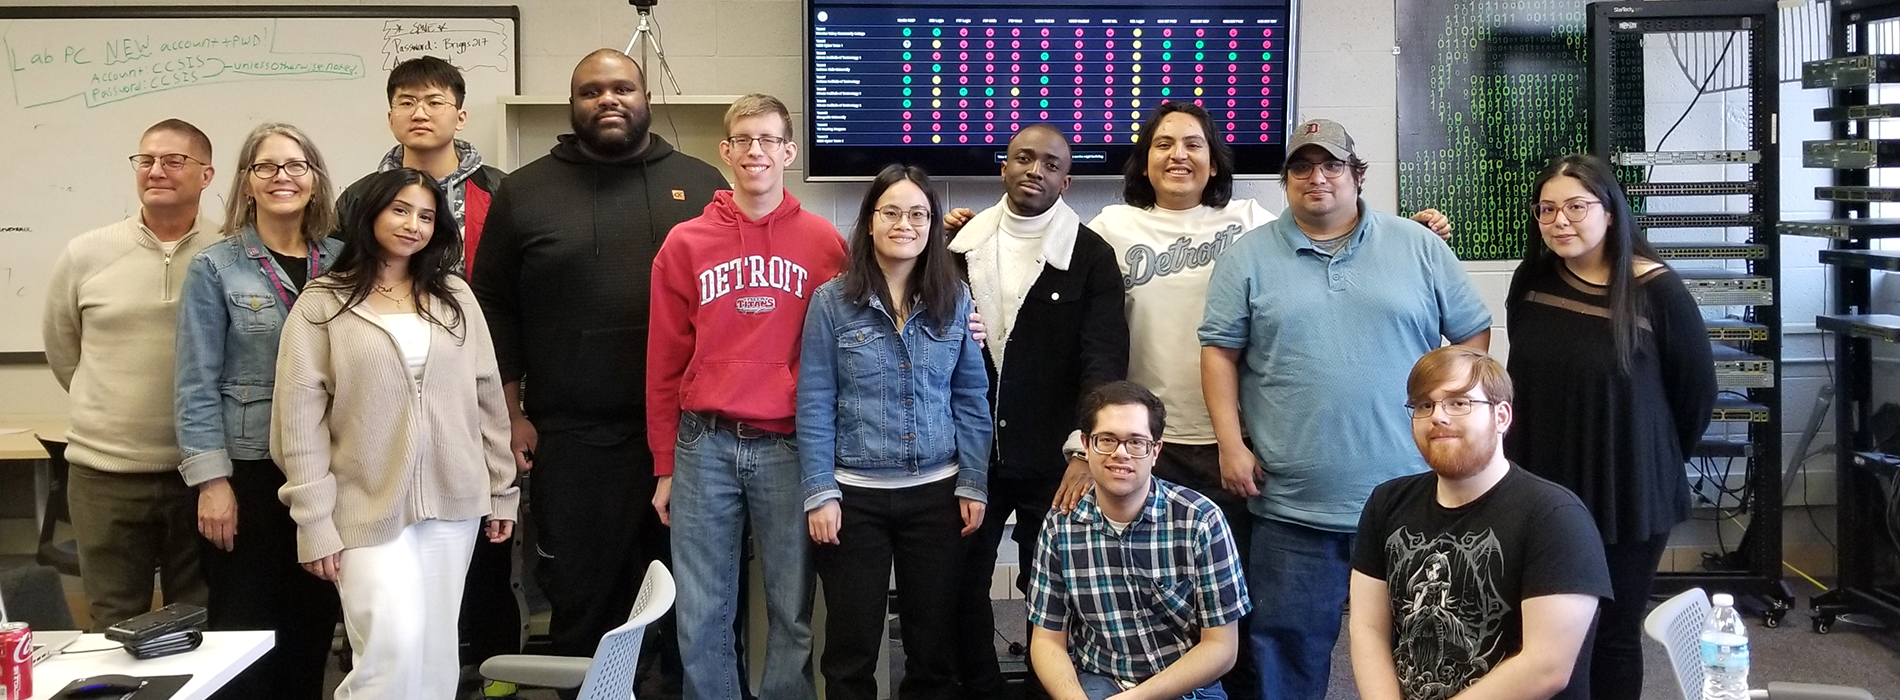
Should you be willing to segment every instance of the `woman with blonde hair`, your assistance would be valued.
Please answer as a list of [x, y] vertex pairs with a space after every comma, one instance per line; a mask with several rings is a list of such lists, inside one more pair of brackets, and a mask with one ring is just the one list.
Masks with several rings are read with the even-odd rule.
[[307, 135], [288, 124], [266, 123], [253, 130], [240, 148], [227, 207], [225, 238], [200, 252], [190, 263], [179, 304], [176, 362], [175, 419], [185, 482], [199, 490], [197, 516], [209, 593], [209, 624], [215, 630], [273, 630], [277, 635], [273, 649], [220, 693], [223, 697], [246, 698], [275, 694], [290, 700], [316, 700], [322, 696], [324, 670], [339, 611], [335, 588], [301, 570], [296, 555], [296, 530], [288, 509], [276, 498], [285, 476], [270, 457], [270, 414], [279, 338], [286, 317], [304, 285], [335, 260], [342, 243], [329, 237], [335, 223], [331, 182], [321, 155]]

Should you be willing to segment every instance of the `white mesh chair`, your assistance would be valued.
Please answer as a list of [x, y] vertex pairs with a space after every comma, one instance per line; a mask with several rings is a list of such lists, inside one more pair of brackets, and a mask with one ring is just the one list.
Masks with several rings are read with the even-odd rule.
[[[1646, 616], [1643, 627], [1647, 635], [1662, 644], [1667, 653], [1681, 697], [1685, 700], [1702, 700], [1704, 673], [1700, 652], [1700, 634], [1711, 612], [1711, 605], [1707, 595], [1701, 588], [1691, 588], [1660, 604]], [[1764, 689], [1751, 690], [1750, 697], [1765, 700], [1875, 700], [1867, 690], [1850, 687], [1796, 683], [1767, 682]]]
[[665, 566], [656, 560], [649, 567], [640, 588], [629, 621], [603, 635], [593, 658], [529, 655], [506, 655], [493, 657], [481, 665], [483, 678], [525, 686], [567, 689], [580, 688], [578, 700], [632, 700], [639, 652], [646, 628], [667, 612], [673, 605], [676, 593], [674, 580]]

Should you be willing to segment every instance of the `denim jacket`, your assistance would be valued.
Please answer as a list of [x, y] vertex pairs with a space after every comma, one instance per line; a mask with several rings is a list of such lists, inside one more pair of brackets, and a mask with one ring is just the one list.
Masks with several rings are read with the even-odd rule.
[[949, 327], [935, 327], [915, 304], [902, 333], [878, 298], [862, 304], [846, 297], [842, 277], [822, 285], [814, 294], [803, 331], [796, 420], [805, 506], [808, 511], [842, 495], [834, 477], [835, 468], [912, 475], [951, 463], [958, 465], [956, 495], [986, 503], [988, 458], [992, 437], [991, 415], [987, 400], [988, 382], [982, 352], [963, 322], [974, 309], [968, 288], [964, 288]]
[[[175, 410], [178, 441], [183, 459], [180, 470], [187, 484], [194, 486], [216, 478], [231, 476], [233, 459], [270, 460], [269, 444], [271, 405], [280, 333], [290, 306], [299, 291], [251, 226], [247, 226], [202, 251], [190, 262], [178, 308]], [[312, 246], [318, 273], [307, 278], [314, 279], [333, 262], [343, 242], [325, 237]], [[263, 266], [269, 266], [276, 278], [266, 275]]]

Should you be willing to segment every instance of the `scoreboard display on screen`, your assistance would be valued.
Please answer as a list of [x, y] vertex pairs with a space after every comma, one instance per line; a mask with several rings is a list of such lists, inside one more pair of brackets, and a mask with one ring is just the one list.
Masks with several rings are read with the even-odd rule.
[[914, 164], [940, 176], [995, 176], [1011, 135], [1023, 126], [1047, 122], [1069, 136], [1075, 175], [1119, 175], [1147, 114], [1162, 101], [1192, 101], [1209, 110], [1237, 158], [1237, 175], [1278, 173], [1291, 113], [1293, 37], [1291, 0], [1256, 2], [1106, 1], [1028, 4], [998, 0], [968, 0], [955, 4], [912, 3], [901, 0], [808, 0], [807, 128], [802, 136], [809, 179], [866, 179], [891, 162]]

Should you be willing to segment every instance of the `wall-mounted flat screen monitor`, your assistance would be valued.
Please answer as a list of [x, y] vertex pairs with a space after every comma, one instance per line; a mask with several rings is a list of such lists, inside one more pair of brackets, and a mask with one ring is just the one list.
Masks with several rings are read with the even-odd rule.
[[807, 99], [805, 143], [807, 179], [863, 179], [892, 162], [912, 163], [940, 176], [995, 176], [1011, 135], [1024, 125], [1053, 124], [1070, 138], [1075, 175], [1120, 174], [1146, 115], [1163, 101], [1194, 101], [1209, 111], [1235, 155], [1240, 176], [1278, 173], [1292, 113], [1293, 0], [1098, 0], [1028, 3], [1003, 0], [965, 0], [949, 3], [891, 0], [807, 0]]

